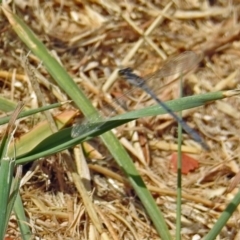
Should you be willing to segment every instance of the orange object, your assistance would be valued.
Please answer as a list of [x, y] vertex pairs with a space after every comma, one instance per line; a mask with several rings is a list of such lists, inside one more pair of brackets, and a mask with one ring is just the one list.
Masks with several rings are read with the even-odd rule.
[[[186, 154], [182, 153], [182, 168], [181, 170], [182, 174], [188, 174], [189, 172], [194, 170], [198, 168], [199, 166], [199, 164], [197, 160], [191, 157]], [[177, 153], [173, 153], [170, 162], [171, 167], [175, 173], [176, 171], [177, 173], [177, 160], [178, 156]]]

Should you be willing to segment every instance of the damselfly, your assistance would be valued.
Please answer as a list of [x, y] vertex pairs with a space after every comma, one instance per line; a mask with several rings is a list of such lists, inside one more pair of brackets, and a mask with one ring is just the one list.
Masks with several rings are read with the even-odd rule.
[[[121, 69], [118, 73], [122, 77], [131, 84], [143, 90], [148, 94], [168, 113], [172, 116], [195, 141], [201, 144], [202, 148], [209, 149], [208, 145], [204, 142], [197, 132], [190, 127], [163, 102], [158, 98], [152, 90], [147, 84], [150, 81], [156, 81], [156, 85], [160, 81], [165, 77], [178, 73], [183, 75], [190, 70], [196, 65], [199, 60], [199, 56], [195, 53], [190, 51], [187, 51], [183, 53], [167, 62], [163, 67], [151, 74], [144, 78], [139, 77], [138, 75], [134, 74], [132, 69], [128, 68]], [[87, 122], [90, 123], [99, 122], [100, 119], [96, 118], [96, 113], [93, 117], [89, 117], [88, 120], [74, 126], [72, 132], [72, 137], [76, 137], [80, 135], [86, 129], [84, 128], [88, 126]], [[105, 123], [101, 122], [99, 127], [99, 125], [95, 126], [100, 128], [100, 126]], [[118, 98], [115, 102], [119, 102]], [[109, 115], [112, 116], [112, 114]]]

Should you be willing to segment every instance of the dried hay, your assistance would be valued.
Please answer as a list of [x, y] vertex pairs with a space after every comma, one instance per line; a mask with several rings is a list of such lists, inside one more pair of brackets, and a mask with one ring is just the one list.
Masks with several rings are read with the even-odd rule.
[[[124, 82], [117, 79], [117, 66], [131, 66], [138, 69], [143, 75], [152, 72], [168, 57], [190, 49], [202, 55], [201, 66], [185, 78], [185, 89], [192, 94], [237, 88], [239, 76], [240, 52], [238, 14], [240, 5], [238, 1], [202, 1], [196, 0], [174, 1], [97, 1], [18, 1], [14, 3], [16, 10], [59, 60], [67, 70], [92, 99], [96, 105], [100, 106], [112, 96], [120, 96], [123, 88], [128, 88]], [[132, 191], [119, 167], [110, 159], [99, 141], [95, 140], [90, 151], [90, 162], [98, 159], [98, 164], [84, 164], [85, 158], [76, 148], [77, 156], [81, 156], [82, 166], [77, 166], [86, 187], [76, 186], [76, 182], [81, 182], [78, 176], [72, 176], [60, 159], [70, 157], [65, 153], [61, 156], [57, 155], [32, 165], [30, 171], [25, 176], [24, 183], [21, 189], [21, 194], [33, 233], [42, 239], [98, 239], [103, 223], [105, 227], [102, 237], [106, 239], [160, 239], [138, 199]], [[239, 167], [237, 153], [239, 149], [239, 110], [238, 98], [234, 97], [215, 102], [201, 108], [183, 112], [185, 120], [199, 131], [211, 147], [211, 152], [203, 152], [185, 135], [183, 151], [193, 153], [200, 163], [200, 169], [183, 177], [183, 201], [182, 234], [183, 239], [190, 239], [197, 234], [201, 236], [207, 233], [236, 191], [239, 180]], [[137, 167], [164, 214], [166, 220], [173, 236], [175, 231], [176, 211], [176, 174], [169, 169], [169, 159], [176, 148], [174, 132], [172, 126], [177, 124], [169, 117], [159, 116], [148, 120], [139, 120], [119, 128], [116, 132], [123, 144], [133, 157]], [[19, 65], [23, 46], [5, 22], [5, 29], [1, 30], [2, 40], [2, 56], [0, 73], [2, 86], [2, 96], [12, 99], [26, 101], [32, 109], [38, 104], [31, 97], [31, 88], [24, 74], [23, 66]], [[48, 102], [61, 101], [67, 97], [57, 91], [51, 92], [46, 72], [39, 70], [41, 88]], [[223, 230], [219, 239], [237, 239], [239, 213], [237, 210]], [[91, 192], [94, 204], [91, 209], [101, 221], [91, 222], [81, 199], [78, 194], [79, 189]], [[164, 100], [178, 97], [178, 83], [174, 81], [171, 88], [165, 88], [159, 96]], [[148, 97], [142, 104], [137, 101], [142, 93], [138, 91], [129, 104], [129, 108], [142, 107], [151, 103]], [[13, 217], [9, 225], [8, 234], [15, 237], [19, 236], [19, 232], [16, 228], [16, 222]], [[40, 63], [30, 54], [30, 62], [36, 66]], [[27, 122], [20, 131], [25, 133], [31, 126]], [[105, 98], [103, 92], [113, 93]]]

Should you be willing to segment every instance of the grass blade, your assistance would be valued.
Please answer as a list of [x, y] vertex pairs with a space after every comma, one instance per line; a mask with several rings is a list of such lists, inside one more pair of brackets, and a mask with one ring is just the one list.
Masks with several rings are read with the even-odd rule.
[[[23, 103], [20, 102], [15, 110], [12, 115], [9, 123], [6, 130], [1, 143], [1, 152], [0, 179], [0, 206], [1, 204], [0, 213], [0, 239], [3, 239], [7, 229], [8, 223], [18, 191], [18, 184], [14, 184], [12, 187], [14, 169], [15, 167], [15, 157], [8, 157], [8, 151], [10, 143], [13, 138], [15, 122], [20, 112], [23, 108]], [[11, 194], [11, 187], [13, 191]]]
[[[18, 35], [21, 39], [29, 48], [34, 54], [39, 57], [45, 66], [48, 71], [58, 84], [61, 87], [83, 112], [85, 116], [90, 116], [94, 111], [98, 112], [94, 108], [91, 103], [79, 89], [76, 84], [62, 67], [49, 53], [42, 42], [39, 41], [32, 31], [28, 28], [26, 24], [15, 15], [11, 13], [11, 11], [3, 7], [3, 10], [9, 21]], [[162, 238], [167, 240], [171, 238], [166, 224], [163, 217], [158, 208], [151, 194], [147, 189], [144, 183], [138, 173], [131, 159], [125, 150], [114, 135], [110, 131], [101, 136], [103, 141], [115, 159], [118, 163], [124, 170], [127, 175], [130, 182], [140, 198], [151, 218], [158, 232]]]
[[234, 212], [237, 208], [240, 203], [240, 190], [235, 196], [231, 202], [230, 202], [225, 210], [221, 215], [210, 231], [204, 238], [204, 240], [212, 240], [216, 239], [216, 238], [221, 231], [224, 226], [226, 226], [226, 224], [231, 216], [232, 216]]

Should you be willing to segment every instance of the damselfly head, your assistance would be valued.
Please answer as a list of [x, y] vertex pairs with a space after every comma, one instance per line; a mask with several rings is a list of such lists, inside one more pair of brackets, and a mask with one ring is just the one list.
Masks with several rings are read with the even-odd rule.
[[133, 72], [133, 69], [132, 69], [128, 67], [128, 68], [121, 69], [118, 71], [118, 75], [122, 77], [126, 77]]

